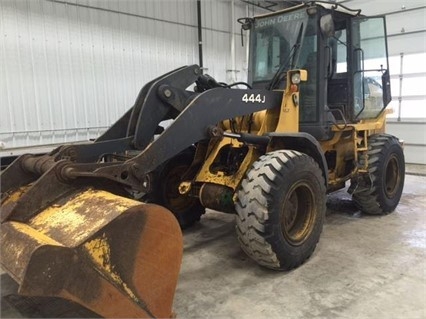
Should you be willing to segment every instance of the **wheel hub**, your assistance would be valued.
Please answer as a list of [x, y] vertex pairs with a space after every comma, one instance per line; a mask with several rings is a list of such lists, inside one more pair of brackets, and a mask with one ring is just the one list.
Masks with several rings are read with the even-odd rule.
[[312, 231], [316, 212], [316, 208], [314, 206], [314, 197], [315, 195], [307, 183], [302, 182], [293, 186], [284, 202], [281, 217], [281, 226], [284, 237], [293, 245], [299, 245], [303, 243]]
[[400, 171], [398, 161], [396, 157], [392, 156], [389, 160], [386, 166], [385, 176], [385, 182], [384, 180], [385, 187], [385, 191], [388, 198], [391, 198], [395, 195], [398, 190], [398, 186], [400, 183], [400, 177], [401, 179], [399, 172]]

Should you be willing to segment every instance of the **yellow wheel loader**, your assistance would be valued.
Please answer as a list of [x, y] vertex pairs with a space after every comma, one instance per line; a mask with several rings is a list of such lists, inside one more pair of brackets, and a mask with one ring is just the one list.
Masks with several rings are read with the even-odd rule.
[[[189, 226], [198, 220], [206, 208], [236, 215], [236, 230], [242, 249], [258, 264], [276, 270], [289, 270], [302, 264], [311, 256], [319, 240], [325, 218], [327, 194], [350, 185], [348, 190], [363, 213], [377, 215], [389, 214], [398, 205], [403, 188], [405, 167], [402, 143], [395, 137], [385, 133], [386, 108], [391, 98], [384, 17], [366, 17], [339, 4], [311, 2], [259, 17], [239, 19], [244, 30], [250, 30], [250, 55], [248, 83], [224, 84], [203, 73], [198, 65], [182, 67], [153, 80], [143, 87], [132, 108], [94, 142], [61, 146], [45, 156], [24, 155], [15, 160], [1, 175], [1, 265], [19, 284], [19, 293], [24, 295], [57, 296], [75, 301], [105, 317], [170, 317], [182, 254], [182, 237], [180, 228]], [[161, 124], [168, 119], [173, 121], [164, 129]]]

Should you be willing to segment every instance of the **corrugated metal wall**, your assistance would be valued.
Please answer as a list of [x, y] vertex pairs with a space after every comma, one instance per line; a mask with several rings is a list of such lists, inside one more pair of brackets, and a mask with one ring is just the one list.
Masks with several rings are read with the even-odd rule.
[[[122, 115], [133, 103], [141, 87], [153, 78], [180, 66], [198, 63], [198, 48], [196, 0], [132, 1], [77, 0], [72, 1], [26, 0], [0, 0], [0, 19], [2, 42], [0, 61], [1, 68], [0, 85], [2, 100], [0, 106], [0, 148], [6, 149], [25, 146], [83, 140], [94, 138]], [[206, 72], [222, 81], [229, 81], [235, 73], [235, 80], [246, 79], [245, 49], [240, 46], [240, 28], [236, 21], [232, 22], [230, 1], [202, 1], [204, 61]], [[237, 72], [230, 71], [232, 67], [231, 55], [232, 23], [234, 23], [234, 36], [236, 56], [234, 68]], [[246, 15], [246, 5], [236, 0], [235, 18]]]
[[[17, 147], [74, 141], [95, 138], [132, 105], [141, 87], [149, 80], [179, 66], [198, 63], [198, 48], [196, 0], [67, 0], [0, 0], [0, 32], [2, 39], [0, 58], [0, 156]], [[387, 14], [391, 67], [394, 114], [389, 117], [391, 121], [412, 121], [411, 114], [415, 114], [417, 118], [426, 116], [426, 93], [424, 87], [426, 80], [426, 8], [424, 0], [412, 0], [408, 2], [377, 0], [372, 5], [370, 0], [342, 0], [343, 4], [353, 8], [361, 8], [366, 15]], [[246, 10], [252, 15], [266, 12], [235, 0], [234, 20], [232, 16], [232, 0], [202, 0], [204, 65], [207, 73], [221, 81], [244, 80], [247, 74], [245, 49], [240, 46], [240, 28], [235, 19], [247, 15]], [[419, 148], [426, 152], [424, 142], [406, 140], [410, 161], [414, 161]], [[422, 140], [426, 140], [425, 123], [413, 127]], [[396, 125], [394, 135], [405, 135], [397, 131], [407, 126]], [[231, 43], [234, 39], [235, 59], [231, 55]], [[402, 58], [404, 66], [402, 73], [400, 66]], [[400, 89], [401, 78], [405, 79]]]

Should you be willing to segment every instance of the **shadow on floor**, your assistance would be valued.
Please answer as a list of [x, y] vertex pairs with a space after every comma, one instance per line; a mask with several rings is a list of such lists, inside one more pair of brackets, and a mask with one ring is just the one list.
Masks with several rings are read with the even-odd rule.
[[18, 285], [6, 274], [2, 274], [0, 277], [2, 289], [1, 304], [1, 310], [0, 317], [3, 318], [101, 318], [99, 315], [77, 304], [60, 298], [44, 297], [29, 297], [17, 295]]

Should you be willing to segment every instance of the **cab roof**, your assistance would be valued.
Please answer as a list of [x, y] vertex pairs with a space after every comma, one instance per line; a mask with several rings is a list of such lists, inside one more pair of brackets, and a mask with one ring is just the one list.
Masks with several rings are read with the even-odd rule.
[[270, 13], [255, 16], [254, 18], [261, 18], [275, 15], [286, 12], [289, 12], [305, 7], [307, 8], [315, 6], [323, 7], [324, 9], [331, 10], [335, 11], [354, 16], [358, 16], [362, 13], [360, 9], [351, 9], [338, 3], [333, 3], [322, 1], [309, 1], [311, 2], [307, 2], [288, 8], [287, 8]]

